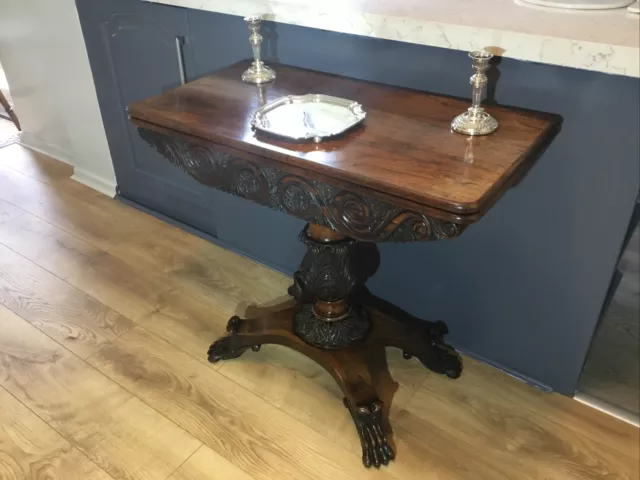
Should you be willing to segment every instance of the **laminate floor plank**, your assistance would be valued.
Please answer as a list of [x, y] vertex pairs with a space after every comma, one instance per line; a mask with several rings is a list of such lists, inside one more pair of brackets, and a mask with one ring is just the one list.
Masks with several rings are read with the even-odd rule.
[[72, 166], [53, 159], [39, 152], [29, 149], [17, 143], [0, 150], [0, 165], [13, 169], [45, 183], [69, 179], [73, 174], [73, 168]]
[[196, 359], [214, 369], [219, 369], [223, 363], [210, 364], [207, 359], [207, 351], [212, 342], [226, 333], [226, 326], [229, 319], [235, 312], [238, 305], [237, 299], [220, 294], [218, 303], [204, 302], [183, 290], [173, 290], [162, 294], [159, 301], [160, 307], [139, 319], [137, 323]]
[[49, 185], [55, 189], [80, 198], [88, 199], [103, 195], [97, 191], [75, 181], [70, 178], [73, 173], [73, 167], [52, 158], [42, 153], [30, 149], [16, 143], [0, 150], [0, 166], [11, 169], [33, 179]]
[[28, 213], [11, 221], [0, 224], [0, 243], [6, 246], [130, 319], [135, 320], [158, 308], [158, 304], [161, 294], [173, 288], [167, 281], [133, 267], [122, 260]]
[[538, 476], [517, 456], [495, 451], [482, 443], [464, 443], [444, 430], [435, 427], [423, 428], [419, 418], [405, 409], [395, 415], [393, 425], [393, 441], [397, 449], [397, 457], [393, 466], [393, 472], [398, 479], [409, 480], [551, 480], [551, 477]]
[[21, 209], [7, 202], [0, 200], [0, 224], [10, 221], [26, 213]]
[[364, 470], [360, 456], [351, 454], [285, 413], [151, 333], [138, 327], [116, 341], [106, 346], [87, 361], [96, 368], [163, 414], [219, 454], [257, 480], [284, 480], [317, 479], [348, 480], [393, 478], [387, 470]]
[[[233, 297], [238, 301], [253, 304], [269, 302], [282, 295], [290, 284], [290, 279], [281, 274], [233, 253], [211, 244], [197, 237], [185, 238], [185, 232], [179, 232], [173, 237], [169, 235], [141, 235], [112, 246], [109, 251], [115, 255], [131, 263], [152, 271], [161, 266], [172, 284], [177, 288], [188, 290], [197, 296], [210, 297], [214, 300], [218, 300], [218, 292]], [[229, 259], [230, 253], [235, 258]]]
[[109, 308], [97, 300], [74, 287], [5, 246], [0, 244], [0, 304], [11, 310], [68, 349], [83, 358], [90, 356], [103, 344], [117, 337], [131, 328], [133, 323], [130, 319]]
[[[222, 362], [220, 373], [317, 431], [330, 441], [340, 445], [357, 455], [361, 454], [359, 439], [349, 412], [342, 404], [343, 394], [333, 378], [320, 366], [308, 357], [282, 346], [264, 345], [258, 353], [248, 353], [232, 361]], [[405, 361], [400, 350], [389, 348], [387, 354], [389, 369], [394, 384], [380, 386], [389, 390], [378, 393], [383, 399], [392, 398], [389, 417], [392, 423], [396, 413], [402, 410], [415, 392], [429, 376], [429, 372], [415, 359]]]
[[553, 480], [593, 480], [607, 478], [633, 480], [638, 478], [639, 437], [637, 428], [593, 410], [570, 399], [556, 394], [540, 392], [487, 366], [467, 359], [463, 376], [454, 382], [436, 377], [424, 383], [409, 402], [406, 409], [412, 416], [410, 420], [396, 422], [399, 428], [415, 432], [416, 436], [426, 431], [438, 430], [440, 440], [458, 444], [460, 450], [474, 450], [492, 464], [522, 462], [521, 474]]
[[3, 329], [0, 339], [0, 385], [60, 434], [98, 466], [116, 480], [164, 480], [193, 453], [200, 447], [201, 443], [151, 408], [4, 307], [0, 307], [0, 323]]
[[44, 422], [0, 386], [0, 479], [5, 480], [112, 480], [114, 479], [98, 467]]
[[116, 241], [137, 234], [142, 234], [143, 230], [131, 219], [124, 218], [116, 219], [109, 212], [70, 194], [64, 189], [59, 190], [6, 167], [0, 166], [0, 198], [96, 246], [105, 250]]
[[236, 466], [225, 458], [206, 446], [203, 446], [194, 454], [170, 476], [168, 480], [255, 480], [255, 476], [254, 478]]
[[87, 197], [43, 183], [0, 164], [0, 183], [4, 186], [0, 193], [0, 198], [145, 271], [168, 276], [173, 287], [191, 289], [202, 295], [208, 296], [220, 291], [244, 302], [258, 304], [272, 300], [285, 291], [290, 280], [283, 275], [164, 223], [157, 219], [102, 195]]

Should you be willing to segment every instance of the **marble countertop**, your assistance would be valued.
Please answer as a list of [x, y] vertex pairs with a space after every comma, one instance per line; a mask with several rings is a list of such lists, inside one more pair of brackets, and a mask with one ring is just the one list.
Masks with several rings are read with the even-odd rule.
[[242, 16], [264, 14], [269, 20], [313, 28], [466, 51], [485, 48], [504, 57], [640, 78], [640, 15], [628, 13], [625, 9], [598, 11], [567, 11], [530, 5], [514, 0], [148, 0], [153, 2]]

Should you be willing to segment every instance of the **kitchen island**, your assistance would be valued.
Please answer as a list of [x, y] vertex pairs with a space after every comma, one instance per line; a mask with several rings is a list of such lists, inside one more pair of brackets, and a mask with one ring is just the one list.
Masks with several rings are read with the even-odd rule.
[[[429, 245], [382, 245], [379, 252], [384, 260], [368, 288], [418, 317], [447, 320], [455, 346], [522, 378], [569, 395], [573, 392], [600, 314], [639, 190], [638, 47], [630, 34], [638, 22], [620, 11], [605, 12], [599, 17], [619, 20], [606, 37], [598, 28], [577, 27], [569, 37], [553, 36], [551, 21], [527, 23], [526, 15], [506, 34], [496, 22], [482, 28], [459, 19], [457, 24], [422, 1], [420, 14], [384, 13], [386, 29], [349, 30], [353, 8], [372, 8], [373, 2], [321, 3], [333, 15], [329, 24], [291, 24], [323, 21], [312, 7], [320, 2], [220, 1], [172, 1], [173, 6], [132, 0], [76, 0], [116, 172], [120, 197], [189, 227], [219, 243], [287, 273], [294, 273], [304, 252], [295, 238], [303, 222], [202, 186], [177, 169], [158, 161], [158, 153], [142, 142], [128, 122], [124, 105], [176, 87], [182, 80], [192, 80], [251, 56], [247, 28], [239, 14], [262, 13], [276, 15], [263, 26], [265, 60], [299, 67], [447, 95], [469, 97], [470, 64], [465, 50], [482, 46], [505, 50], [489, 73], [488, 102], [551, 112], [563, 116], [564, 128], [527, 177], [482, 219], [457, 240]], [[562, 42], [535, 58], [535, 41], [549, 46], [548, 37]], [[504, 3], [504, 11], [522, 7], [534, 17], [550, 13]], [[388, 19], [405, 19], [410, 36]], [[484, 2], [453, 2], [472, 9]], [[517, 34], [522, 41], [521, 50], [513, 47]], [[445, 25], [444, 36], [437, 34], [438, 25]], [[336, 17], [344, 18], [343, 26], [334, 23]], [[285, 14], [299, 18], [286, 21]]]

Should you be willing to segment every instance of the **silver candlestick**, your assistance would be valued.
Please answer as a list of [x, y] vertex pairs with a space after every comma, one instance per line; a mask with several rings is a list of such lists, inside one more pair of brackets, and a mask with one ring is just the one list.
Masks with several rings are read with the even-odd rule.
[[269, 82], [275, 80], [276, 76], [275, 71], [264, 64], [261, 60], [261, 49], [262, 37], [259, 32], [262, 16], [250, 16], [243, 18], [248, 24], [251, 34], [249, 38], [253, 51], [254, 60], [250, 67], [242, 74], [242, 80], [248, 83], [259, 84]]
[[472, 106], [465, 112], [457, 116], [452, 122], [451, 127], [455, 132], [473, 136], [490, 134], [498, 128], [498, 121], [484, 110], [481, 106], [481, 101], [484, 89], [487, 83], [487, 77], [484, 73], [489, 67], [488, 63], [493, 56], [490, 52], [484, 51], [474, 51], [468, 54], [472, 61], [472, 65], [476, 72], [470, 79], [472, 87]]

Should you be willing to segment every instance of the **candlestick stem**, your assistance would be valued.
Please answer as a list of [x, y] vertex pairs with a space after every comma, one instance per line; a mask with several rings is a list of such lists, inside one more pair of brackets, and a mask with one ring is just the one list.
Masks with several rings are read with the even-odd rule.
[[494, 132], [498, 127], [498, 121], [482, 109], [481, 103], [484, 91], [487, 84], [487, 76], [483, 73], [489, 68], [489, 60], [494, 56], [490, 53], [485, 51], [474, 51], [469, 54], [475, 73], [470, 78], [470, 82], [472, 86], [472, 105], [467, 111], [457, 116], [453, 121], [451, 125], [452, 129], [457, 132], [468, 135], [485, 135]]
[[249, 40], [252, 47], [253, 55], [254, 60], [251, 65], [242, 75], [242, 80], [248, 83], [259, 84], [273, 81], [276, 77], [276, 73], [261, 60], [261, 46], [263, 37], [259, 34], [260, 28], [260, 24], [262, 20], [262, 16], [251, 16], [244, 19], [247, 22], [250, 32]]

